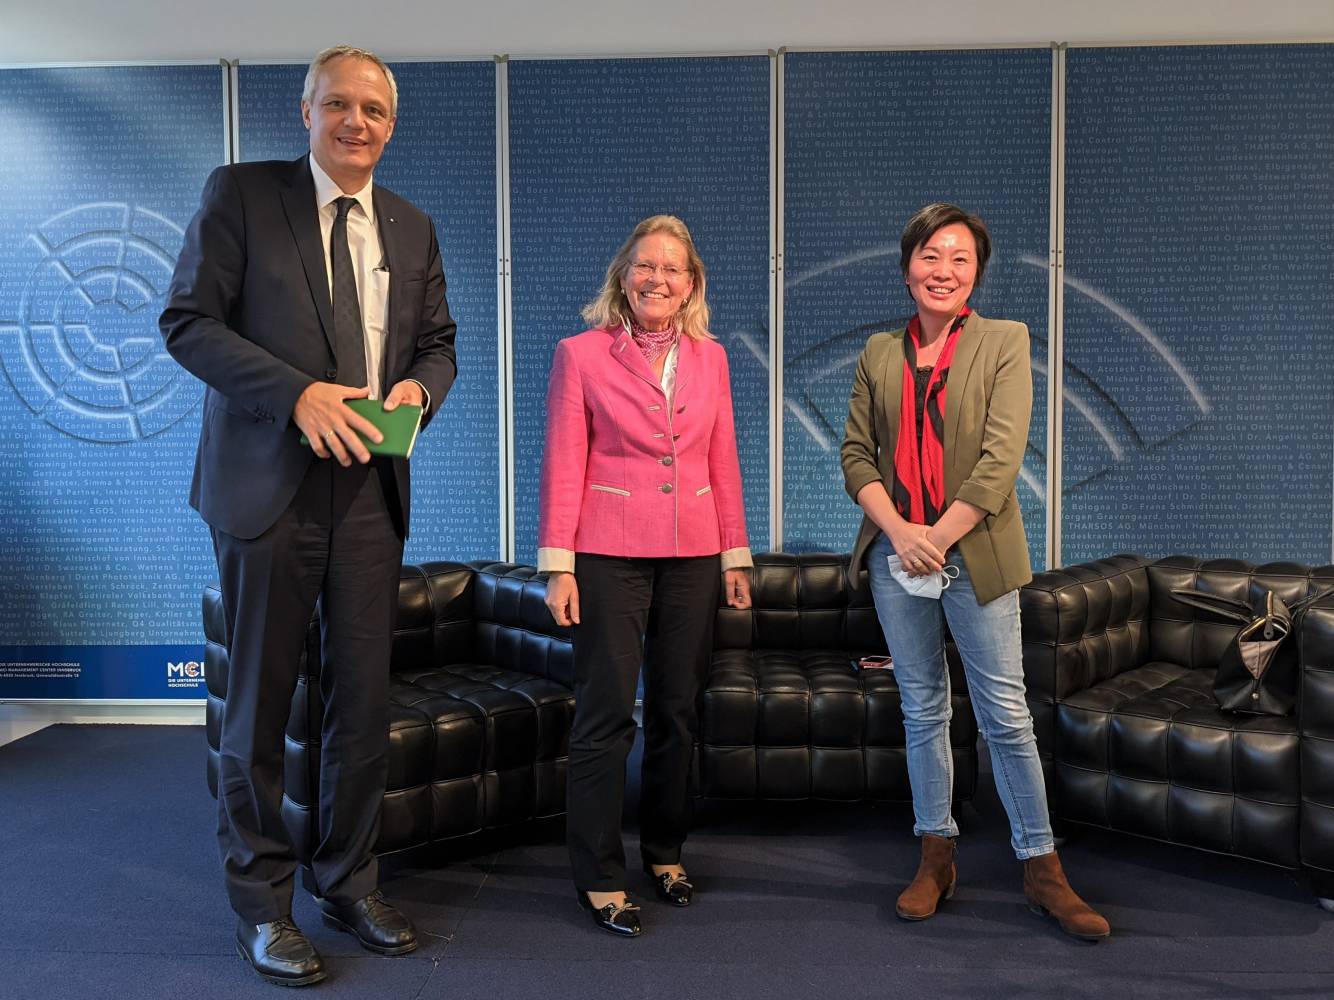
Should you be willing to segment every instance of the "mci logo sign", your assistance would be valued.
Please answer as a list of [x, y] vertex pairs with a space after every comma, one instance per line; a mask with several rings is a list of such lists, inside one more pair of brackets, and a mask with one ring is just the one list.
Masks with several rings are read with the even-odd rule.
[[193, 661], [176, 662], [168, 661], [166, 665], [167, 687], [172, 688], [197, 688], [205, 683], [205, 668], [203, 662]]

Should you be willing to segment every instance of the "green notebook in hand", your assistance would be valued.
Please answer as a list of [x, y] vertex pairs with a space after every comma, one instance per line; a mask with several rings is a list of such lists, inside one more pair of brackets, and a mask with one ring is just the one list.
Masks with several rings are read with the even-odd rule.
[[[374, 424], [383, 436], [382, 443], [376, 444], [359, 434], [368, 451], [374, 455], [410, 458], [420, 427], [422, 407], [409, 404], [401, 404], [392, 411], [384, 410], [382, 401], [362, 398], [344, 399], [345, 405]], [[300, 441], [304, 445], [310, 445], [307, 436], [303, 434]]]

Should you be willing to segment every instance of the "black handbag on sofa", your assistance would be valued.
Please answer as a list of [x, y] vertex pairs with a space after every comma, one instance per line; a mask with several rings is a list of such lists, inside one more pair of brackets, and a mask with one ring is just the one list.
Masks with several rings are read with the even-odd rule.
[[1171, 594], [1180, 602], [1212, 613], [1240, 627], [1220, 659], [1214, 679], [1214, 695], [1223, 710], [1243, 713], [1284, 716], [1290, 713], [1295, 703], [1298, 677], [1295, 656], [1281, 654], [1284, 642], [1293, 629], [1295, 620], [1302, 611], [1329, 591], [1320, 593], [1289, 606], [1272, 591], [1267, 591], [1259, 607], [1253, 608], [1240, 601], [1201, 591], [1173, 589]]

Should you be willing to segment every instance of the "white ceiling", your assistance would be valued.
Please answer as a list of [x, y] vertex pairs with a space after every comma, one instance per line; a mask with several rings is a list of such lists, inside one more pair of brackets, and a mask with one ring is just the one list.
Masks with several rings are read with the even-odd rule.
[[1334, 40], [1334, 2], [1327, 0], [920, 0], [564, 0], [452, 0], [432, 5], [416, 0], [47, 0], [0, 0], [0, 63], [209, 59], [304, 59], [324, 45], [346, 41], [372, 48], [391, 59], [420, 57], [662, 54], [761, 51], [782, 46], [813, 48], [1108, 42], [1290, 40]]

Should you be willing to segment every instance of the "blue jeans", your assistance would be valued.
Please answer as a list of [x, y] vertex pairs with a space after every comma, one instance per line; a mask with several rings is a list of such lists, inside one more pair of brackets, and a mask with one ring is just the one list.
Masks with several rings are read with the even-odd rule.
[[962, 659], [971, 701], [981, 732], [990, 749], [995, 786], [1010, 820], [1012, 847], [1020, 860], [1051, 853], [1054, 849], [1043, 776], [1030, 713], [1027, 706], [1023, 676], [1018, 591], [1012, 591], [984, 605], [978, 604], [967, 570], [956, 551], [947, 558], [960, 574], [937, 600], [909, 595], [891, 576], [886, 560], [895, 550], [883, 534], [869, 549], [867, 559], [869, 579], [876, 610], [892, 656], [905, 721], [908, 770], [913, 796], [916, 835], [958, 836], [958, 828], [951, 814], [953, 771], [948, 729], [952, 713], [944, 641], [945, 621]]

